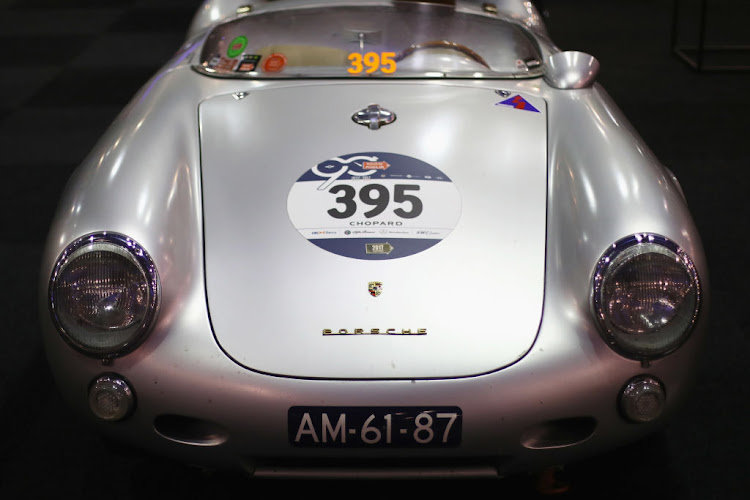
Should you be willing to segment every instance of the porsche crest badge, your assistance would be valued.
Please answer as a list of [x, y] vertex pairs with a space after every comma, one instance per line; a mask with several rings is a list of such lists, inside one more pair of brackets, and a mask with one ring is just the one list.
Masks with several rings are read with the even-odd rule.
[[370, 294], [374, 297], [375, 297], [379, 296], [382, 292], [382, 282], [369, 282], [368, 285], [368, 290]]

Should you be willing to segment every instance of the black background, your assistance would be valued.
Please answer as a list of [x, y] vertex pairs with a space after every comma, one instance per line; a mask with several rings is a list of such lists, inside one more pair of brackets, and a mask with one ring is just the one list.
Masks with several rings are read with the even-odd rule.
[[[476, 495], [485, 487], [500, 498], [535, 497], [533, 484], [525, 475], [497, 482], [477, 481], [251, 481], [234, 474], [198, 471], [155, 457], [113, 452], [74, 418], [58, 396], [45, 362], [38, 331], [36, 286], [41, 249], [51, 217], [66, 179], [129, 98], [179, 46], [198, 0], [49, 0], [27, 1], [0, 0], [0, 193], [2, 286], [0, 317], [0, 498], [158, 498], [248, 497], [271, 488], [274, 496], [331, 494], [364, 497]], [[665, 431], [645, 441], [568, 467], [571, 498], [736, 499], [749, 497], [750, 434], [748, 430], [750, 373], [747, 362], [749, 336], [747, 276], [750, 73], [695, 73], [670, 52], [673, 0], [545, 0], [551, 37], [562, 48], [593, 53], [603, 65], [599, 79], [660, 159], [679, 177], [704, 242], [710, 265], [712, 294], [711, 333], [693, 397]], [[709, 43], [750, 44], [746, 31], [750, 10], [746, 0], [709, 0]], [[697, 40], [696, 0], [683, 0], [684, 14], [679, 25], [681, 40]], [[732, 53], [726, 61], [748, 63], [741, 53]]]

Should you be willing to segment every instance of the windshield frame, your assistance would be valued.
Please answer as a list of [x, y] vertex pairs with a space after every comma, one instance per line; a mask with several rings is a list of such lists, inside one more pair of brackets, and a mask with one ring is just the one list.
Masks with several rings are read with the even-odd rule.
[[[384, 6], [356, 6], [348, 5], [324, 8], [288, 9], [245, 15], [215, 26], [206, 36], [198, 62], [191, 67], [198, 72], [211, 77], [258, 80], [301, 79], [523, 79], [543, 76], [542, 50], [536, 37], [521, 24], [500, 16], [484, 16], [433, 5], [429, 8], [409, 9], [400, 5]], [[285, 18], [298, 24], [286, 30], [292, 33], [289, 42], [318, 36], [323, 43], [268, 43], [281, 30], [279, 24]], [[304, 65], [294, 63], [301, 60], [340, 61], [343, 56], [345, 63]], [[320, 25], [324, 15], [332, 30], [323, 29], [318, 33], [307, 27]], [[397, 29], [399, 23], [404, 27], [406, 22], [410, 28], [427, 33], [421, 35]], [[506, 42], [496, 49], [488, 44], [497, 41]], [[430, 67], [430, 58], [439, 63]], [[260, 50], [257, 43], [265, 44]]]

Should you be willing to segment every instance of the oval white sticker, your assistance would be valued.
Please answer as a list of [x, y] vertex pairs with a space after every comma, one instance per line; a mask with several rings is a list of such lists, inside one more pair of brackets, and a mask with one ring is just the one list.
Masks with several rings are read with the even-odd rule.
[[319, 163], [303, 174], [291, 188], [287, 202], [288, 213], [295, 228], [309, 241], [321, 248], [338, 255], [365, 260], [388, 260], [412, 255], [431, 247], [446, 237], [457, 224], [461, 213], [461, 201], [459, 193], [451, 179], [437, 168], [421, 160], [401, 154], [379, 152], [365, 152], [344, 155]]

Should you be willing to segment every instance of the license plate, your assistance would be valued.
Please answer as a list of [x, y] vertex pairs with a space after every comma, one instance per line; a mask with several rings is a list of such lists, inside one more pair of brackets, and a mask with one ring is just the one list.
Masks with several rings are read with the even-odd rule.
[[288, 431], [290, 443], [295, 446], [304, 447], [381, 447], [454, 447], [460, 445], [462, 428], [462, 413], [460, 408], [451, 406], [439, 407], [341, 407], [295, 406], [288, 410]]

